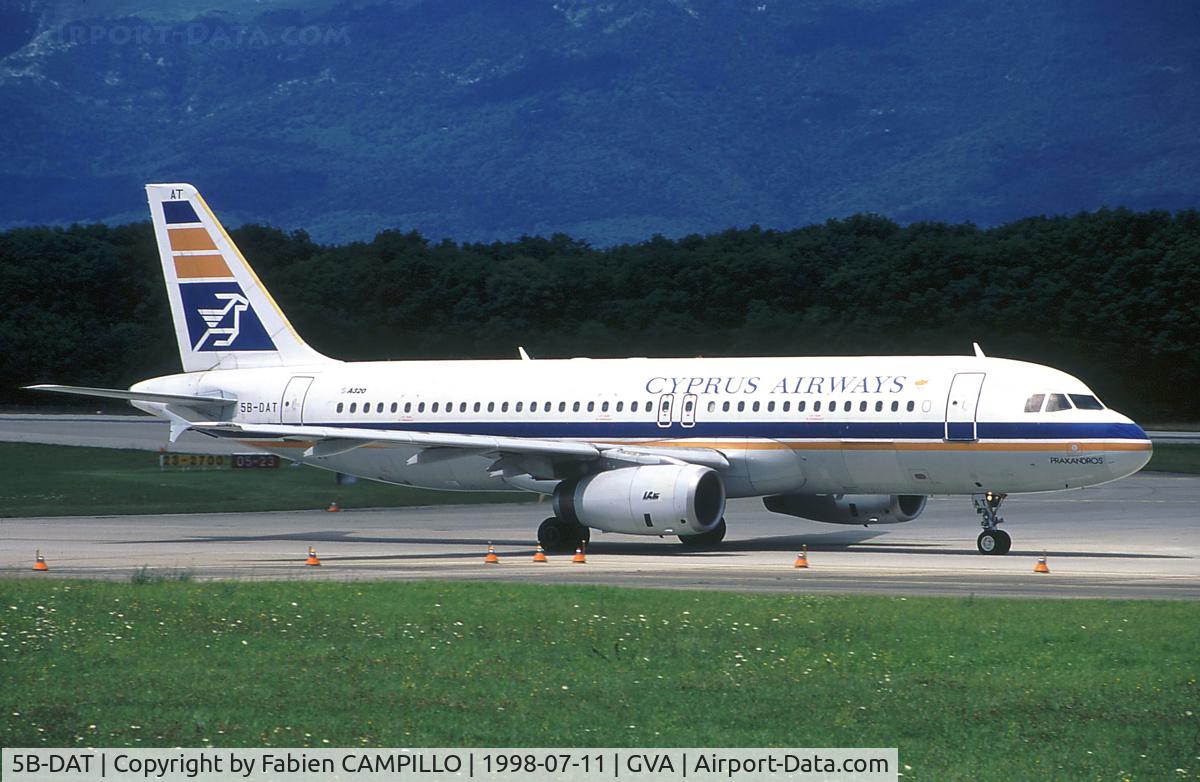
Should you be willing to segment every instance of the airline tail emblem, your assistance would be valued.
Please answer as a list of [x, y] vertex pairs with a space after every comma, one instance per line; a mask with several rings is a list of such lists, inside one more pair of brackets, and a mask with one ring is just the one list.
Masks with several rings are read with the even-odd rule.
[[329, 362], [327, 358], [312, 350], [297, 334], [194, 187], [186, 184], [147, 185], [147, 192], [175, 323], [177, 338], [185, 372], [238, 367], [304, 365]]

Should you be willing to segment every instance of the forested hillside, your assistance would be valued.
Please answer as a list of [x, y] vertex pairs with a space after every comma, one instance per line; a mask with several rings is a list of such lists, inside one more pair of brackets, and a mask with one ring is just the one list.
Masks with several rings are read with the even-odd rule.
[[[522, 344], [536, 357], [930, 353], [969, 353], [974, 339], [990, 354], [1049, 363], [1082, 377], [1110, 404], [1143, 420], [1200, 419], [1196, 388], [1200, 387], [1200, 212], [1106, 210], [1058, 218], [1031, 218], [984, 230], [968, 224], [917, 223], [904, 227], [882, 217], [862, 215], [785, 232], [750, 229], [596, 249], [563, 235], [486, 244], [432, 243], [416, 233], [383, 232], [370, 242], [331, 246], [314, 243], [306, 234], [250, 225], [231, 233], [301, 333], [316, 348], [337, 358], [512, 357]], [[178, 371], [178, 361], [150, 223], [8, 230], [0, 237], [0, 401], [15, 404], [60, 403], [17, 389], [40, 381], [122, 387], [147, 376]]]
[[813, 0], [795, 3], [764, 0], [204, 0], [0, 0], [0, 228], [93, 221], [115, 224], [144, 218], [143, 183], [187, 181], [197, 184], [231, 225], [252, 221], [305, 230], [320, 241], [366, 240], [387, 227], [413, 228], [436, 239], [484, 241], [563, 232], [602, 245], [758, 224], [783, 230], [862, 212], [886, 214], [902, 222], [938, 220], [994, 225], [1032, 214], [1067, 214], [1106, 206], [1169, 210], [1200, 207], [1200, 11], [1189, 0]]

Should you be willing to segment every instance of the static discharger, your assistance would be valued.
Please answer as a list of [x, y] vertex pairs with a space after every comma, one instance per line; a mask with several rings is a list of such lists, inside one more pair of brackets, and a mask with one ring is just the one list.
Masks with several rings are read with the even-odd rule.
[[489, 541], [487, 553], [483, 561], [486, 564], [499, 564], [499, 559], [493, 546]]
[[1034, 567], [1033, 572], [1036, 573], [1050, 574], [1050, 571], [1047, 564], [1046, 553], [1045, 551], [1039, 557]]
[[576, 551], [572, 560], [573, 563], [577, 564], [581, 564], [586, 563], [586, 555], [582, 547], [577, 547]]
[[532, 559], [533, 563], [545, 563], [548, 561], [543, 549], [541, 545], [538, 545]]
[[341, 509], [336, 501], [332, 501], [326, 509], [327, 512], [340, 512]]
[[320, 566], [321, 563], [316, 554], [314, 547], [310, 546], [308, 549], [308, 555], [305, 564], [308, 566]]
[[801, 551], [798, 553], [794, 563], [794, 568], [807, 568], [809, 567], [807, 555], [807, 546], [804, 544]]
[[49, 570], [48, 566], [42, 554], [37, 550], [35, 554], [35, 562], [32, 567], [32, 571], [45, 572]]

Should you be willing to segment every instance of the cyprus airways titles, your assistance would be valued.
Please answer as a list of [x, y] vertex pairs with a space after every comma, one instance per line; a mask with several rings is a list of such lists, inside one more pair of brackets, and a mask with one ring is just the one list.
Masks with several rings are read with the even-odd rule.
[[1092, 486], [1137, 472], [1149, 459], [1152, 445], [1137, 424], [1104, 406], [1081, 381], [1058, 370], [1024, 362], [975, 356], [569, 360], [523, 360], [342, 363], [319, 354], [300, 338], [196, 190], [188, 184], [155, 184], [146, 187], [184, 372], [118, 389], [34, 386], [43, 390], [119, 398], [171, 422], [171, 441], [190, 428], [314, 466], [385, 482], [442, 489], [523, 490], [552, 495], [554, 514], [538, 527], [539, 543], [550, 550], [572, 549], [587, 542], [591, 530], [678, 537], [686, 545], [717, 545], [726, 533], [726, 498], [758, 495], [772, 511], [816, 521], [866, 525], [910, 521], [922, 512], [929, 494], [965, 495], [972, 499], [983, 529], [976, 542], [981, 553], [1004, 554], [1011, 544], [997, 511], [1006, 494]]

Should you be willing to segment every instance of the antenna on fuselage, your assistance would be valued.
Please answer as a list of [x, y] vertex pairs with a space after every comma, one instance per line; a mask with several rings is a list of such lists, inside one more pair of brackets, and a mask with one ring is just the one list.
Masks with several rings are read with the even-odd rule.
[[979, 358], [987, 358], [983, 351], [978, 342], [972, 342], [975, 356]]

